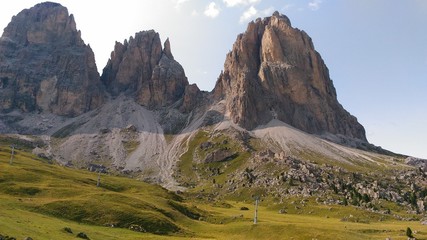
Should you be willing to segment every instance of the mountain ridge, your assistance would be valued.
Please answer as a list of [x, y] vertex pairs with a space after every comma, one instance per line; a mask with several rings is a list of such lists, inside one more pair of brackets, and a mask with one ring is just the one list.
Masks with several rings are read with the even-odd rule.
[[[265, 124], [273, 118], [277, 118], [306, 132], [320, 135], [329, 133], [367, 142], [364, 129], [337, 101], [335, 89], [328, 75], [328, 70], [320, 56], [315, 50], [309, 36], [304, 32], [292, 27], [290, 20], [276, 11], [271, 17], [250, 22], [246, 33], [239, 35], [232, 50], [227, 56], [224, 66], [224, 70], [219, 77], [217, 83], [210, 96], [201, 93], [196, 85], [189, 85], [183, 67], [173, 58], [169, 38], [161, 45], [159, 34], [153, 30], [138, 32], [123, 43], [116, 42], [113, 52], [100, 77], [94, 76], [89, 82], [98, 93], [105, 91], [93, 107], [76, 106], [83, 110], [72, 113], [52, 107], [52, 96], [58, 91], [55, 76], [41, 82], [32, 88], [38, 89], [39, 93], [30, 95], [34, 106], [26, 111], [38, 108], [54, 114], [76, 116], [103, 104], [103, 96], [109, 95], [114, 98], [121, 94], [133, 95], [136, 102], [151, 109], [166, 107], [181, 101], [178, 108], [183, 113], [190, 113], [202, 99], [226, 100], [228, 109], [234, 122], [246, 129], [250, 130], [261, 124]], [[42, 38], [57, 38], [55, 34], [63, 35], [61, 28], [55, 27], [55, 21], [66, 22], [65, 27], [69, 26], [75, 37], [63, 36], [65, 45], [68, 41], [84, 44], [75, 26], [73, 15], [68, 15], [68, 11], [59, 4], [46, 2], [24, 11], [12, 19], [11, 25], [19, 26], [33, 10], [34, 16], [44, 12], [43, 8], [54, 10], [65, 20], [49, 20], [46, 16], [41, 23]], [[25, 42], [19, 33], [20, 27], [10, 27], [5, 29], [3, 40], [17, 35], [17, 42]], [[3, 111], [11, 111], [15, 107], [11, 106]], [[16, 29], [14, 34], [10, 33], [12, 28]], [[242, 49], [242, 41], [246, 44]], [[36, 34], [26, 34], [31, 37]], [[249, 77], [236, 77], [244, 75]], [[236, 58], [234, 64], [232, 58]], [[99, 81], [103, 83], [100, 87]]]
[[[326, 158], [330, 158], [331, 163], [351, 158], [364, 159], [373, 153], [356, 154], [357, 150], [340, 151], [335, 145], [322, 144], [324, 139], [355, 148], [395, 156], [392, 152], [386, 151], [367, 142], [364, 129], [337, 101], [335, 89], [319, 53], [315, 51], [310, 37], [304, 32], [292, 27], [289, 19], [276, 11], [272, 16], [250, 22], [247, 31], [238, 36], [231, 52], [227, 54], [224, 67], [212, 92], [200, 91], [196, 84], [189, 84], [183, 68], [173, 56], [169, 39], [162, 44], [158, 33], [153, 30], [139, 32], [122, 43], [117, 42], [102, 75], [91, 79], [85, 86], [98, 94], [100, 100], [98, 107], [82, 108], [80, 102], [76, 103], [82, 110], [71, 115], [60, 114], [53, 108], [43, 108], [44, 99], [53, 94], [58, 84], [45, 84], [42, 80], [33, 86], [47, 92], [42, 98], [33, 93], [34, 104], [42, 110], [24, 110], [14, 107], [6, 109], [0, 115], [0, 132], [35, 135], [44, 141], [44, 146], [37, 148], [36, 153], [56, 159], [61, 163], [68, 166], [84, 167], [92, 163], [104, 164], [114, 171], [136, 174], [149, 181], [159, 183], [171, 189], [182, 188], [173, 176], [179, 169], [178, 165], [189, 148], [189, 144], [202, 132], [230, 135], [236, 151], [249, 159], [253, 158], [257, 151], [251, 150], [250, 141], [260, 141], [266, 144], [275, 143], [267, 149], [278, 154], [286, 150], [291, 155], [299, 155], [304, 148]], [[74, 18], [60, 4], [44, 3], [22, 12], [12, 19], [12, 26], [17, 20], [22, 21], [48, 9], [58, 12], [64, 21], [72, 23], [67, 25], [79, 45], [88, 50], [75, 27]], [[305, 133], [294, 139], [270, 132], [266, 135], [258, 134], [265, 126], [294, 134], [293, 127]], [[44, 19], [40, 24], [43, 34], [41, 39], [49, 39], [51, 28], [54, 36], [60, 35], [54, 21]], [[3, 53], [7, 53], [7, 45], [3, 37]], [[11, 56], [4, 54], [0, 66]], [[219, 156], [226, 152], [219, 150], [215, 153]], [[64, 43], [68, 44], [70, 38], [65, 36]], [[85, 90], [80, 89], [79, 94], [85, 95]], [[0, 77], [6, 73], [0, 71]]]

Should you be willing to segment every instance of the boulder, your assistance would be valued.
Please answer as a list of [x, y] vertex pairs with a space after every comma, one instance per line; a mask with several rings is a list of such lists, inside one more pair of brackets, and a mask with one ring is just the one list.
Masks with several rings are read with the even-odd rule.
[[78, 238], [87, 239], [91, 239], [87, 236], [88, 235], [84, 233], [84, 232], [80, 232], [75, 236]]
[[233, 158], [237, 157], [237, 153], [235, 153], [231, 151], [228, 149], [218, 149], [208, 154], [204, 160], [204, 163], [221, 162], [233, 159]]

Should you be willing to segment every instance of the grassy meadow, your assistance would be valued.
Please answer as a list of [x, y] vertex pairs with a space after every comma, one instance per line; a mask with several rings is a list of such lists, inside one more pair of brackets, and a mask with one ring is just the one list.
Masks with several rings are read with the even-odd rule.
[[[17, 150], [12, 165], [9, 164], [11, 150], [7, 144], [0, 148], [0, 234], [22, 239], [29, 237], [36, 239], [75, 239], [78, 232], [83, 232], [91, 239], [246, 239], [387, 239], [406, 239], [406, 228], [410, 227], [417, 239], [427, 239], [427, 226], [421, 225], [419, 221], [399, 221], [391, 216], [368, 212], [352, 206], [330, 205], [320, 205], [313, 199], [288, 198], [280, 204], [267, 199], [260, 201], [258, 219], [258, 224], [253, 224], [254, 207], [252, 202], [235, 201], [228, 199], [214, 202], [189, 194], [177, 194], [166, 190], [158, 186], [145, 183], [131, 178], [102, 174], [99, 188], [97, 184], [98, 174], [84, 170], [73, 169], [60, 166], [51, 161], [38, 158], [24, 149]], [[286, 209], [285, 213], [280, 214], [279, 209]], [[250, 210], [241, 210], [243, 206]], [[400, 209], [393, 209], [397, 214]], [[68, 227], [72, 233], [65, 231]]]

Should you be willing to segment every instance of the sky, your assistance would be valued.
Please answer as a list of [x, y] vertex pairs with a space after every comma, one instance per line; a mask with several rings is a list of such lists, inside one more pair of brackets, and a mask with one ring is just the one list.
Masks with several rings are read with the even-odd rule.
[[[260, 17], [270, 16], [276, 10], [288, 16], [293, 26], [303, 30], [311, 36], [316, 49], [321, 55], [328, 67], [338, 95], [339, 102], [365, 127], [368, 140], [376, 145], [395, 152], [427, 159], [427, 0], [218, 0], [123, 0], [119, 1], [73, 0], [57, 0], [73, 14], [84, 41], [92, 47], [100, 73], [107, 62], [116, 41], [122, 42], [140, 31], [153, 29], [158, 31], [163, 42], [169, 36], [174, 57], [184, 68], [190, 83], [197, 83], [200, 89], [211, 91], [223, 67], [226, 54], [230, 50], [238, 34], [244, 32], [248, 22]], [[0, 27], [5, 28], [13, 16], [23, 9], [31, 7], [42, 1], [26, 0], [2, 2], [0, 8]]]

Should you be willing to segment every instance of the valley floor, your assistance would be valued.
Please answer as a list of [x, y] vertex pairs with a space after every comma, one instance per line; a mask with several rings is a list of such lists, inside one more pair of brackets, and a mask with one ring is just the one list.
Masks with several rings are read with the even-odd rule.
[[[417, 221], [399, 221], [390, 216], [373, 213], [351, 206], [317, 204], [314, 199], [305, 199], [304, 204], [298, 199], [285, 199], [283, 204], [278, 204], [268, 200], [262, 200], [259, 207], [258, 224], [253, 224], [254, 205], [248, 202], [225, 200], [211, 201], [199, 199], [195, 196], [172, 193], [162, 188], [124, 177], [101, 175], [101, 187], [96, 187], [98, 174], [84, 170], [70, 169], [36, 157], [21, 149], [16, 152], [13, 164], [9, 164], [10, 152], [8, 147], [0, 147], [0, 235], [23, 239], [27, 237], [34, 239], [76, 239], [76, 234], [83, 232], [91, 239], [260, 239], [398, 239], [407, 239], [406, 230], [409, 226], [417, 239], [427, 239], [427, 226], [420, 224], [421, 215], [414, 216]], [[286, 211], [279, 213], [284, 207]], [[72, 233], [66, 232], [67, 227]]]
[[[186, 235], [173, 235], [169, 236], [135, 232], [127, 229], [88, 225], [51, 217], [21, 209], [9, 199], [1, 199], [0, 208], [0, 234], [13, 236], [20, 240], [30, 235], [33, 239], [75, 239], [75, 235], [79, 232], [83, 232], [93, 239], [193, 239], [320, 239], [407, 239], [405, 231], [408, 226], [416, 233], [417, 239], [427, 239], [427, 226], [423, 226], [419, 222], [391, 221], [364, 223], [344, 222], [334, 217], [285, 214], [280, 214], [261, 206], [259, 210], [259, 221], [257, 225], [253, 225], [252, 211], [244, 212], [235, 207], [231, 208], [217, 208], [206, 205], [201, 207], [215, 212], [217, 216], [227, 222], [213, 224], [200, 221], [188, 224], [188, 229], [193, 233]], [[75, 234], [64, 232], [64, 227], [69, 227]], [[237, 206], [247, 206], [238, 202]]]

